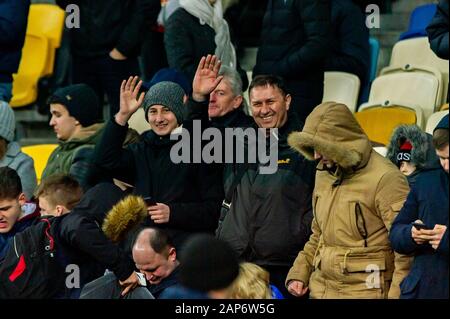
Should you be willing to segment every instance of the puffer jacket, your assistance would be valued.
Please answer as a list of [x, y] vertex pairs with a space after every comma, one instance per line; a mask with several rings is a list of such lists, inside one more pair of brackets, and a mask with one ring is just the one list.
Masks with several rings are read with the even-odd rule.
[[314, 150], [337, 164], [335, 171], [328, 170], [320, 163], [317, 168], [316, 181], [313, 197], [313, 207], [314, 217], [312, 225], [313, 233], [308, 242], [298, 256], [286, 279], [287, 284], [292, 280], [302, 281], [310, 290], [311, 298], [375, 298], [398, 297], [400, 293], [399, 284], [409, 271], [410, 257], [394, 254], [388, 238], [389, 228], [403, 205], [409, 190], [407, 180], [394, 165], [380, 155], [373, 151], [369, 140], [346, 105], [329, 102], [320, 105], [310, 114], [301, 133], [294, 133], [289, 138], [289, 144], [310, 159], [314, 159]]

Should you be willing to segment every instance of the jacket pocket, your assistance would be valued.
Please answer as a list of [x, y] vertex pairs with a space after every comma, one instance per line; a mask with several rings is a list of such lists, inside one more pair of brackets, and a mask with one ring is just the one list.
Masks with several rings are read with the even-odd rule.
[[364, 216], [361, 206], [362, 205], [358, 202], [350, 202], [350, 212], [349, 210], [350, 218], [350, 226], [352, 230], [352, 232], [358, 239], [362, 239], [364, 247], [367, 247], [367, 243], [368, 233]]

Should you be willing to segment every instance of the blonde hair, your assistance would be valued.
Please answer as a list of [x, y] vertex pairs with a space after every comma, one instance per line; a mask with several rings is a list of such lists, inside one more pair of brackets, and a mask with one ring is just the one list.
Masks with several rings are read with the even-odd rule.
[[240, 264], [240, 268], [239, 275], [233, 283], [231, 287], [231, 299], [272, 299], [272, 293], [269, 284], [269, 273], [258, 265], [251, 263], [245, 262]]

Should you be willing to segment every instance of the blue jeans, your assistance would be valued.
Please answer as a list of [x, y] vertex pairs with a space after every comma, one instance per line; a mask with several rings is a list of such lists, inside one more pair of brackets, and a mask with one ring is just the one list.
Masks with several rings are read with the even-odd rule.
[[9, 103], [12, 97], [12, 83], [0, 83], [0, 101], [4, 101], [8, 103]]

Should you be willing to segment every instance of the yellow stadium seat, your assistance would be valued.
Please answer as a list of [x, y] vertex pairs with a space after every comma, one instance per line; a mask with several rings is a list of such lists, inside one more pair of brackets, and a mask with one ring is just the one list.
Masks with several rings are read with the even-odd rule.
[[360, 82], [359, 78], [355, 75], [350, 73], [344, 72], [331, 72], [329, 71], [324, 73], [324, 87], [323, 102], [334, 101], [345, 105], [354, 113], [356, 110], [360, 86]]
[[373, 83], [371, 88], [368, 102], [361, 105], [359, 110], [375, 106], [391, 106], [395, 105], [413, 109], [417, 111], [417, 125], [423, 129], [427, 118], [433, 113], [436, 107], [436, 103], [439, 90], [439, 79], [435, 73], [422, 69], [411, 72], [394, 72], [385, 74], [377, 77]]
[[368, 136], [371, 141], [381, 144], [386, 145], [388, 144], [393, 131], [399, 124], [417, 124], [416, 110], [398, 106], [390, 106], [386, 107], [382, 106], [377, 107], [371, 107], [360, 111], [355, 114], [356, 119]]
[[53, 74], [54, 65], [55, 59], [56, 49], [60, 47], [64, 27], [65, 11], [53, 4], [31, 4], [28, 18], [27, 33], [30, 32], [34, 34], [39, 34], [45, 37], [49, 40], [49, 53], [43, 75], [44, 76]]
[[22, 147], [22, 151], [26, 154], [33, 158], [38, 183], [40, 183], [42, 174], [47, 164], [48, 159], [52, 153], [59, 144], [40, 144], [36, 145], [26, 146]]
[[449, 110], [449, 103], [445, 103], [447, 104], [443, 104], [439, 109], [439, 111], [442, 111]]
[[64, 23], [65, 12], [57, 6], [52, 4], [32, 4], [29, 11], [27, 28], [25, 42], [22, 52], [22, 56], [19, 68], [18, 73], [13, 75], [14, 79], [13, 84], [13, 95], [10, 105], [15, 108], [27, 106], [35, 102], [38, 95], [38, 81], [43, 77], [52, 75], [54, 68], [56, 49], [60, 47]]
[[37, 99], [38, 91], [37, 84], [45, 69], [45, 66], [48, 55], [48, 39], [40, 35], [28, 33], [26, 35], [24, 46], [22, 50], [22, 58], [19, 67], [18, 73], [13, 75], [14, 80], [13, 85], [13, 96], [10, 105], [14, 108], [28, 105], [32, 103]]

